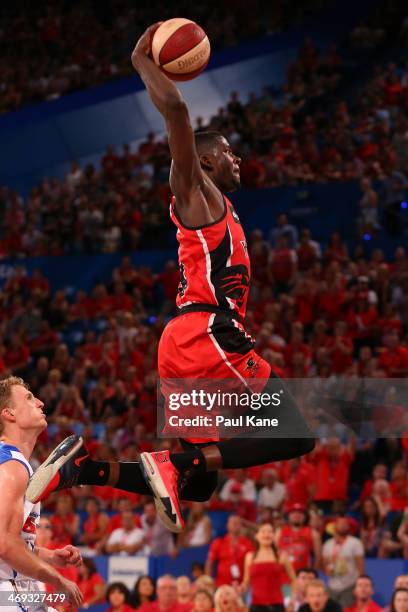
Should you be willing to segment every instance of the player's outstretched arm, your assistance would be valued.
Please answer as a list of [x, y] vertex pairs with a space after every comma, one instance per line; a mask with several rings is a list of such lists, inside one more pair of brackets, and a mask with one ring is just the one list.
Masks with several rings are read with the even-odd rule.
[[64, 578], [51, 565], [29, 550], [21, 535], [24, 517], [24, 497], [28, 482], [28, 473], [24, 466], [16, 461], [10, 461], [0, 466], [0, 489], [2, 493], [2, 502], [0, 506], [0, 558], [18, 572], [39, 581], [53, 584], [58, 592], [66, 592], [74, 604], [78, 606], [82, 603], [82, 596], [77, 586]]
[[194, 140], [194, 134], [191, 124], [187, 106], [180, 92], [174, 83], [159, 68], [149, 56], [151, 45], [151, 39], [159, 24], [155, 24], [146, 30], [138, 42], [132, 54], [132, 64], [142, 79], [152, 101], [165, 120], [172, 160], [172, 166], [170, 180], [172, 190], [177, 200], [178, 209], [194, 206], [196, 210], [192, 222], [198, 224], [204, 224], [213, 221], [205, 198], [202, 193], [205, 181], [205, 177], [202, 171]]

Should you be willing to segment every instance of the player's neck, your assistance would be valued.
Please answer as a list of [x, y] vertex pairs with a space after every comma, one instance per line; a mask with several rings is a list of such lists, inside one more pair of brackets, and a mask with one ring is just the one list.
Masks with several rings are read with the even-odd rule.
[[14, 446], [22, 453], [27, 460], [29, 460], [31, 456], [38, 437], [38, 433], [33, 431], [15, 430], [17, 431], [5, 431], [0, 437], [0, 441], [6, 444]]

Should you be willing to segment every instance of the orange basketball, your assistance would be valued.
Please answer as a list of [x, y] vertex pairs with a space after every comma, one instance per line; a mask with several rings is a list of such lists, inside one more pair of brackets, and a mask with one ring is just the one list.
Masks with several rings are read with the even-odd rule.
[[185, 81], [193, 79], [201, 73], [207, 65], [210, 57], [210, 42], [204, 30], [193, 21], [182, 18], [173, 18], [162, 23], [153, 35], [152, 44], [152, 56], [154, 61], [170, 79], [177, 81]]

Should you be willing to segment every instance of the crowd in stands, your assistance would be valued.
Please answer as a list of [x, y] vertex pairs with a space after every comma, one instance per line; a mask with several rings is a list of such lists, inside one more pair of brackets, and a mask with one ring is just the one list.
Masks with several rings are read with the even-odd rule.
[[[219, 487], [208, 504], [186, 504], [187, 529], [176, 539], [161, 525], [152, 499], [106, 487], [83, 486], [47, 499], [38, 531], [38, 544], [52, 548], [72, 543], [80, 546], [87, 560], [68, 577], [79, 582], [88, 606], [107, 600], [111, 611], [174, 612], [245, 612], [247, 593], [252, 586], [252, 612], [271, 602], [290, 612], [378, 612], [372, 599], [375, 588], [365, 569], [365, 558], [408, 558], [408, 439], [397, 382], [373, 411], [367, 439], [357, 426], [354, 436], [341, 418], [315, 423], [319, 441], [313, 453], [303, 458], [220, 475]], [[40, 269], [28, 275], [18, 265], [0, 289], [0, 375], [21, 375], [46, 405], [50, 430], [41, 436], [32, 464], [35, 468], [56, 444], [73, 432], [81, 431], [94, 459], [137, 461], [141, 452], [177, 446], [175, 441], [156, 438], [157, 345], [168, 316], [173, 315], [180, 273], [171, 260], [158, 275], [147, 267], [137, 267], [125, 256], [108, 281], [97, 283], [90, 292], [53, 291]], [[404, 379], [408, 374], [408, 255], [401, 245], [389, 261], [379, 248], [367, 256], [360, 246], [351, 254], [339, 234], [333, 234], [327, 244], [318, 244], [307, 228], [297, 228], [283, 213], [268, 237], [254, 229], [247, 244], [254, 274], [245, 326], [259, 352], [277, 374], [289, 380], [317, 378], [322, 381]], [[334, 46], [321, 55], [312, 41], [307, 39], [292, 65], [279, 103], [269, 92], [241, 101], [237, 95], [207, 123], [200, 119], [196, 127], [222, 130], [242, 157], [242, 184], [250, 188], [359, 179], [362, 191], [360, 233], [384, 228], [394, 234], [399, 228], [399, 210], [408, 182], [408, 67], [391, 63], [377, 69], [353, 103], [337, 102], [330, 117], [322, 109], [342, 82], [342, 60]], [[0, 253], [3, 257], [129, 251], [169, 241], [168, 145], [150, 134], [135, 152], [127, 144], [120, 153], [110, 146], [101, 162], [101, 171], [74, 163], [64, 180], [46, 179], [32, 190], [27, 202], [7, 188], [0, 189], [2, 235]], [[46, 16], [13, 13], [0, 34], [2, 111], [12, 110], [29, 101], [54, 98], [65, 92], [129, 73], [128, 52], [142, 26], [151, 22], [150, 9], [130, 9], [125, 0], [104, 4], [105, 12], [94, 12], [96, 3], [51, 4]], [[98, 554], [144, 554], [177, 556], [183, 549], [210, 545], [206, 564], [192, 567], [193, 578], [163, 576], [155, 583], [149, 575], [139, 578], [132, 591], [121, 582], [105, 585], [91, 557]], [[218, 3], [207, 25], [198, 5], [188, 13], [202, 23], [216, 44], [227, 45], [259, 33], [260, 28], [280, 27], [282, 16], [253, 11], [253, 21], [240, 18], [244, 4], [235, 3], [225, 30], [217, 32], [217, 16], [224, 17], [225, 6]], [[408, 577], [397, 577], [389, 612], [408, 612]], [[383, 34], [360, 30], [352, 34], [356, 46], [374, 46]], [[211, 511], [229, 512], [226, 533], [215, 538]], [[20, 41], [21, 62], [10, 62], [10, 47]], [[265, 580], [274, 587], [275, 602], [266, 601]], [[327, 576], [328, 586], [319, 580], [318, 571]], [[42, 44], [30, 53], [41, 32]], [[108, 18], [120, 6], [117, 19]]]
[[[334, 45], [321, 55], [312, 40], [306, 38], [297, 58], [288, 68], [288, 80], [279, 102], [266, 89], [261, 96], [250, 95], [248, 101], [243, 101], [232, 91], [229, 103], [207, 122], [197, 119], [197, 129], [219, 130], [228, 138], [237, 154], [242, 157], [241, 179], [244, 188], [257, 188], [318, 182], [361, 180], [361, 190], [359, 230], [361, 235], [377, 232], [381, 227], [394, 235], [401, 230], [401, 207], [408, 184], [408, 65], [389, 64], [377, 67], [352, 104], [334, 98], [342, 74], [342, 61]], [[0, 187], [0, 255], [13, 257], [125, 251], [171, 244], [172, 230], [168, 216], [170, 193], [168, 182], [170, 161], [167, 143], [151, 133], [136, 151], [126, 144], [120, 152], [110, 145], [101, 161], [100, 171], [90, 164], [84, 169], [75, 161], [63, 180], [46, 178], [32, 190], [26, 201], [9, 189]]]
[[[277, 556], [267, 534], [263, 534], [265, 555], [276, 567], [283, 565], [291, 583], [302, 566], [322, 570], [329, 578], [330, 597], [344, 607], [351, 605], [357, 576], [364, 572], [364, 558], [405, 558], [408, 553], [405, 511], [408, 507], [407, 442], [404, 420], [393, 389], [383, 405], [376, 406], [371, 423], [375, 436], [351, 435], [341, 418], [317, 427], [317, 434], [323, 438], [313, 453], [304, 458], [221, 475], [220, 485], [207, 508], [199, 504], [190, 506], [186, 531], [176, 542], [157, 519], [154, 504], [140, 496], [112, 489], [83, 486], [45, 502], [53, 545], [80, 544], [87, 554], [108, 553], [133, 554], [139, 552], [176, 555], [181, 549], [210, 543], [213, 531], [209, 510], [227, 511], [235, 516], [228, 522], [228, 537], [246, 530], [244, 552], [250, 554], [259, 524], [270, 522], [281, 557]], [[38, 269], [28, 276], [18, 265], [1, 289], [1, 373], [22, 375], [46, 405], [50, 427], [38, 444], [33, 467], [47, 456], [49, 448], [80, 427], [93, 456], [100, 460], [137, 460], [140, 452], [176, 446], [174, 441], [156, 438], [156, 358], [158, 341], [168, 316], [173, 314], [179, 276], [175, 262], [168, 262], [160, 275], [145, 267], [137, 268], [125, 256], [107, 283], [98, 283], [89, 294], [82, 290], [73, 295], [63, 290], [51, 292], [48, 281]], [[296, 227], [282, 214], [268, 237], [254, 229], [247, 244], [254, 272], [245, 327], [255, 337], [257, 351], [271, 364], [273, 371], [288, 379], [353, 380], [356, 376], [379, 380], [389, 377], [402, 380], [408, 375], [407, 323], [408, 319], [408, 258], [403, 247], [398, 248], [392, 261], [387, 261], [380, 249], [368, 256], [359, 248], [351, 254], [338, 234], [334, 234], [326, 245], [316, 243], [309, 230]], [[206, 571], [228, 572], [228, 545], [212, 541]], [[242, 588], [246, 556], [238, 578]], [[341, 557], [347, 551], [347, 564]]]
[[155, 4], [143, 3], [135, 4], [129, 0], [109, 0], [102, 2], [83, 1], [66, 3], [61, 0], [54, 0], [45, 7], [20, 0], [12, 3], [7, 0], [2, 5], [0, 12], [2, 26], [0, 32], [0, 114], [16, 110], [23, 105], [44, 100], [53, 100], [69, 92], [88, 88], [100, 83], [133, 74], [129, 57], [137, 40], [147, 27], [158, 21], [181, 16], [198, 22], [206, 31], [213, 49], [233, 46], [242, 41], [281, 30], [302, 21], [304, 15], [319, 10], [324, 3], [320, 0], [309, 0], [300, 5], [292, 0], [265, 4], [255, 0], [250, 13], [245, 2], [238, 0], [233, 3], [210, 0], [196, 4], [182, 0], [176, 2]]

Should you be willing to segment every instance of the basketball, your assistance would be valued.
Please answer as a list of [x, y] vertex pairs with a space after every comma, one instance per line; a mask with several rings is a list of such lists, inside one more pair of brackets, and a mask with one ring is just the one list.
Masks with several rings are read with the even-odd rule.
[[173, 18], [162, 23], [154, 34], [152, 41], [152, 55], [154, 61], [170, 79], [177, 81], [187, 81], [195, 78], [204, 70], [208, 63], [210, 55], [210, 42], [204, 30], [197, 24], [190, 20], [182, 18]]

